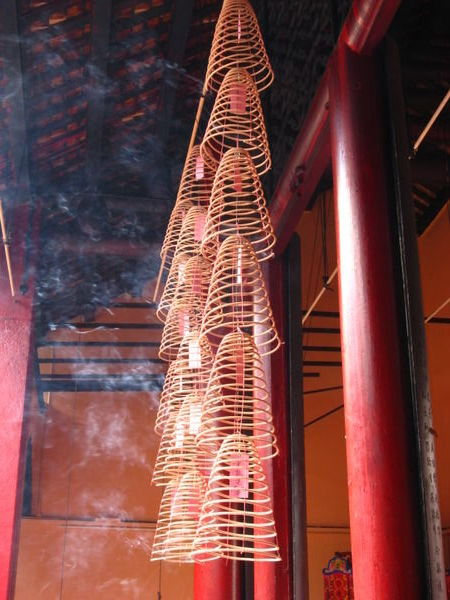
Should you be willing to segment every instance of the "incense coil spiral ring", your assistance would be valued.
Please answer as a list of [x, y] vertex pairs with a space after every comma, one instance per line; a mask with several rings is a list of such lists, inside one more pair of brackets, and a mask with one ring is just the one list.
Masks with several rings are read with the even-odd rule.
[[[209, 473], [213, 460], [198, 449], [195, 441], [200, 422], [202, 395], [195, 392], [186, 397], [178, 410], [171, 410], [162, 436], [152, 476], [152, 484], [158, 486], [166, 486], [170, 480], [195, 468], [204, 473]], [[191, 429], [192, 421], [192, 411], [195, 407], [195, 419], [197, 423], [195, 427]]]
[[246, 69], [232, 69], [225, 75], [216, 99], [201, 146], [201, 152], [206, 162], [213, 170], [217, 167], [224, 153], [231, 148], [238, 148], [248, 151], [258, 174], [262, 175], [271, 168], [271, 159], [260, 99], [252, 78]]
[[229, 70], [236, 67], [245, 68], [251, 75], [259, 92], [270, 86], [273, 81], [274, 77], [256, 16], [248, 0], [225, 0], [216, 25], [206, 75], [206, 84], [210, 90], [217, 92], [224, 77]]
[[169, 221], [160, 253], [161, 258], [163, 262], [163, 267], [166, 271], [169, 269], [173, 259], [183, 223], [188, 212], [193, 207], [192, 202], [185, 200], [174, 205]]
[[241, 332], [234, 332], [224, 336], [217, 351], [203, 402], [201, 425], [197, 437], [197, 445], [208, 454], [215, 456], [224, 438], [232, 434], [245, 433], [248, 439], [253, 440], [262, 460], [272, 458], [278, 454], [269, 394], [267, 388], [262, 360], [251, 336]]
[[192, 551], [198, 524], [199, 515], [205, 492], [205, 485], [203, 479], [199, 473], [194, 470], [186, 473], [169, 482], [162, 499], [159, 512], [151, 554], [151, 561], [162, 560], [180, 562], [193, 562]]
[[206, 222], [207, 212], [204, 207], [198, 207], [194, 206], [188, 210], [188, 211], [185, 215], [173, 257], [183, 254], [191, 257], [200, 253], [201, 243], [204, 233], [204, 229]]
[[222, 157], [215, 177], [206, 220], [206, 225], [201, 248], [202, 254], [210, 260], [214, 260], [222, 239], [228, 236], [237, 234], [245, 237], [251, 242], [256, 255], [259, 261], [270, 259], [273, 255], [272, 249], [276, 241], [266, 204], [263, 190], [257, 173], [249, 153], [244, 150], [234, 148], [227, 151]]
[[221, 244], [214, 267], [203, 316], [200, 333], [201, 337], [207, 339], [213, 348], [217, 348], [225, 334], [239, 330], [252, 333], [254, 339], [259, 351], [262, 356], [273, 353], [280, 345], [280, 339], [275, 324], [260, 266], [250, 242], [242, 236], [230, 236]]
[[[172, 411], [179, 409], [182, 403], [186, 397], [196, 391], [203, 394], [205, 392], [213, 362], [213, 358], [211, 350], [207, 341], [199, 339], [199, 332], [194, 330], [183, 337], [176, 359], [170, 365], [167, 373], [160, 400], [160, 404], [157, 415], [155, 426], [155, 431], [158, 435], [162, 435], [169, 415]], [[200, 360], [198, 366], [193, 367], [190, 357], [190, 352], [193, 342], [198, 343]]]
[[188, 155], [183, 170], [178, 191], [176, 203], [189, 202], [196, 206], [206, 206], [209, 202], [214, 175], [212, 171], [201, 155], [199, 145], [194, 145]]
[[189, 254], [180, 252], [177, 256], [174, 257], [171, 265], [169, 271], [162, 295], [161, 296], [156, 313], [157, 317], [160, 321], [165, 322], [166, 319], [171, 306], [177, 294], [179, 287], [180, 280], [182, 280], [186, 264], [190, 257]]
[[174, 301], [169, 311], [163, 330], [159, 352], [160, 360], [171, 361], [176, 359], [184, 336], [188, 333], [199, 329], [201, 324], [204, 310], [204, 306], [202, 300], [191, 293], [186, 293], [180, 298]]
[[197, 299], [200, 305], [204, 306], [206, 300], [212, 268], [212, 262], [200, 255], [190, 257], [184, 253], [176, 256], [171, 267], [164, 291], [158, 306], [157, 315], [161, 321], [165, 321], [171, 306], [175, 300], [180, 298], [187, 294], [193, 294]]
[[228, 559], [242, 561], [261, 561], [272, 562], [280, 560], [270, 495], [264, 471], [254, 443], [244, 435], [231, 435], [224, 439], [213, 465], [207, 487], [200, 516], [197, 534], [194, 544], [193, 558], [203, 560], [220, 556]]

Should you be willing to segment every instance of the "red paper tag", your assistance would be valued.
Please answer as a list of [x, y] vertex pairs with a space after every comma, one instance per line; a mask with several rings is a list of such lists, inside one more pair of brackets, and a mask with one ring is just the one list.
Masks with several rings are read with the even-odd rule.
[[199, 341], [197, 337], [189, 341], [189, 356], [188, 363], [189, 369], [197, 369], [201, 368], [201, 355]]
[[249, 494], [249, 454], [236, 452], [230, 455], [230, 498], [248, 498]]
[[201, 293], [202, 281], [202, 273], [200, 269], [196, 268], [194, 271], [192, 282], [192, 292], [195, 294], [199, 294]]
[[244, 114], [246, 110], [246, 87], [244, 83], [235, 83], [232, 88], [230, 92], [230, 111], [237, 114]]
[[196, 159], [195, 168], [195, 179], [198, 180], [202, 179], [204, 176], [204, 160], [202, 156], [198, 155]]
[[244, 386], [244, 351], [241, 345], [236, 350], [236, 386]]
[[239, 11], [238, 20], [238, 30], [237, 35], [238, 43], [241, 39], [242, 28], [241, 25], [241, 18], [240, 13]]
[[238, 250], [237, 258], [236, 271], [236, 283], [238, 284], [242, 284], [242, 249], [239, 245]]
[[239, 167], [236, 167], [234, 170], [233, 185], [233, 189], [238, 193], [242, 192], [242, 176]]
[[201, 417], [202, 409], [200, 401], [190, 402], [189, 429], [189, 435], [196, 435], [199, 433], [201, 421]]
[[184, 311], [179, 311], [178, 317], [179, 323], [179, 333], [182, 337], [183, 336], [188, 333], [189, 333], [189, 314]]
[[203, 238], [206, 221], [206, 214], [198, 214], [196, 217], [195, 222], [194, 241], [198, 242], [202, 241]]

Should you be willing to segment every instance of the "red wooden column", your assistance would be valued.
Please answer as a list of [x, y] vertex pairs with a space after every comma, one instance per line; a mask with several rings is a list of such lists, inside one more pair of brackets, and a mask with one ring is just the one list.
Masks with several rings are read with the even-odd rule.
[[24, 296], [18, 291], [23, 270], [25, 251], [25, 233], [28, 221], [26, 211], [19, 211], [14, 216], [14, 223], [12, 257], [16, 288], [16, 297], [12, 298], [7, 275], [3, 246], [0, 247], [0, 414], [1, 421], [0, 435], [0, 600], [6, 600], [11, 597], [15, 573], [15, 541], [17, 534], [16, 519], [21, 508], [23, 475], [22, 462], [22, 435], [25, 401], [27, 390], [32, 324], [32, 288]]
[[355, 593], [356, 600], [418, 600], [424, 597], [420, 540], [420, 524], [412, 447], [412, 427], [402, 374], [395, 286], [395, 261], [391, 242], [389, 181], [386, 173], [388, 156], [385, 150], [388, 126], [384, 119], [380, 85], [381, 78], [376, 58], [358, 56], [341, 42], [338, 46], [330, 74], [330, 124], [340, 275], [340, 303], [350, 517]]
[[228, 561], [224, 559], [218, 559], [204, 563], [198, 563], [194, 565], [194, 600], [240, 600], [241, 596], [240, 581], [240, 564], [235, 561]]

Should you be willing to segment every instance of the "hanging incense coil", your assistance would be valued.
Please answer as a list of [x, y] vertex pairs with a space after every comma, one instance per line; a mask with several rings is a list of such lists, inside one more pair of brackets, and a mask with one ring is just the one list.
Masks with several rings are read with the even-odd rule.
[[256, 344], [261, 355], [266, 355], [276, 351], [280, 344], [261, 270], [254, 251], [250, 243], [244, 236], [233, 236], [227, 237], [220, 247], [213, 270], [201, 327], [201, 337], [209, 340], [212, 347], [217, 348], [225, 334], [240, 330], [253, 335]]
[[266, 459], [276, 456], [278, 452], [274, 430], [270, 400], [266, 384], [262, 360], [251, 336], [240, 331], [225, 335], [217, 351], [203, 403], [201, 424], [197, 438], [197, 445], [211, 456], [215, 456], [224, 438], [235, 433], [245, 433], [249, 439], [253, 440], [261, 458]]
[[212, 263], [200, 255], [190, 257], [184, 253], [176, 256], [171, 267], [167, 281], [158, 307], [157, 314], [161, 321], [165, 321], [171, 306], [175, 300], [180, 298], [187, 294], [192, 293], [203, 307], [205, 305], [212, 268]]
[[197, 206], [206, 206], [209, 202], [214, 175], [213, 171], [210, 168], [205, 162], [201, 154], [199, 145], [194, 145], [188, 155], [185, 164], [181, 178], [177, 198], [177, 204], [187, 201], [192, 203]]
[[163, 243], [161, 249], [160, 254], [162, 261], [162, 267], [167, 270], [169, 269], [173, 259], [183, 223], [189, 210], [193, 207], [192, 202], [185, 200], [175, 204], [172, 210]]
[[221, 240], [230, 235], [239, 234], [245, 237], [251, 242], [256, 255], [259, 261], [267, 260], [273, 256], [272, 249], [276, 241], [266, 205], [264, 194], [259, 178], [250, 155], [245, 150], [237, 149], [229, 149], [222, 158], [215, 177], [202, 244], [202, 254], [211, 260], [215, 260]]
[[247, 561], [279, 561], [280, 558], [269, 491], [262, 465], [253, 441], [244, 435], [235, 434], [224, 439], [213, 465], [201, 511], [198, 530], [194, 545], [194, 558], [221, 556], [232, 560]]
[[183, 474], [195, 468], [203, 473], [209, 472], [213, 460], [204, 454], [202, 450], [197, 449], [196, 438], [200, 428], [203, 395], [196, 391], [185, 398], [180, 408], [170, 412], [161, 440], [152, 477], [152, 484], [159, 486], [168, 484], [170, 480]]
[[179, 253], [172, 261], [162, 295], [161, 296], [156, 313], [157, 316], [160, 321], [165, 322], [167, 315], [179, 289], [179, 284], [184, 282], [184, 273], [186, 264], [190, 257], [189, 254], [183, 253]]
[[256, 16], [248, 0], [225, 0], [216, 26], [206, 74], [206, 84], [210, 90], [217, 92], [227, 72], [231, 69], [237, 67], [245, 68], [250, 74], [255, 82], [257, 88], [260, 92], [270, 86], [274, 78], [261, 34]]
[[186, 213], [175, 251], [174, 256], [182, 255], [194, 256], [200, 253], [201, 243], [203, 238], [206, 221], [207, 212], [205, 208], [201, 207], [193, 207]]
[[224, 78], [216, 99], [201, 146], [201, 151], [206, 163], [216, 169], [224, 153], [231, 148], [238, 148], [248, 151], [259, 175], [265, 174], [271, 167], [271, 159], [260, 99], [252, 78], [246, 70], [236, 68], [229, 71]]
[[206, 388], [213, 362], [212, 352], [207, 341], [200, 339], [198, 330], [194, 330], [186, 335], [183, 339], [176, 359], [169, 366], [161, 396], [159, 409], [157, 415], [155, 427], [155, 431], [159, 436], [163, 433], [168, 417], [172, 410], [178, 410], [186, 397], [194, 392], [204, 393]]
[[174, 301], [169, 311], [163, 331], [159, 352], [159, 356], [162, 360], [171, 361], [176, 359], [180, 346], [184, 336], [194, 330], [199, 330], [203, 316], [204, 306], [200, 299], [190, 293], [182, 296], [181, 298]]
[[199, 516], [204, 496], [205, 486], [201, 475], [195, 471], [190, 471], [169, 482], [162, 499], [152, 549], [151, 560], [163, 560], [181, 562], [193, 562], [192, 553], [194, 541], [197, 529]]

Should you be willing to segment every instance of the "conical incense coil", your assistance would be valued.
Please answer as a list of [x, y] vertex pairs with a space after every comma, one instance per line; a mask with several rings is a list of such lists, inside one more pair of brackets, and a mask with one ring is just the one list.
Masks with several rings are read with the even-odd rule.
[[184, 281], [184, 273], [186, 264], [190, 257], [190, 255], [185, 253], [179, 253], [172, 261], [162, 295], [161, 296], [156, 313], [159, 320], [165, 322], [168, 313], [179, 288], [179, 283]]
[[204, 310], [204, 306], [200, 299], [189, 293], [174, 301], [169, 311], [163, 331], [159, 352], [159, 356], [162, 360], [171, 361], [176, 359], [183, 337], [187, 334], [200, 328]]
[[262, 465], [253, 441], [243, 435], [236, 434], [225, 438], [213, 465], [203, 504], [196, 538], [194, 544], [194, 558], [200, 559], [221, 556], [232, 560], [249, 561], [279, 561], [280, 558], [269, 491]]
[[202, 207], [193, 207], [186, 213], [178, 240], [174, 255], [177, 256], [181, 254], [190, 256], [194, 256], [200, 253], [201, 243], [203, 239], [207, 213], [206, 209]]
[[234, 331], [241, 330], [252, 335], [261, 355], [266, 355], [275, 351], [280, 346], [280, 341], [275, 325], [261, 270], [254, 251], [249, 241], [241, 236], [230, 236], [221, 244], [213, 270], [201, 327], [201, 337], [207, 338], [213, 348], [218, 347], [223, 336]]
[[181, 232], [182, 226], [188, 212], [193, 207], [192, 202], [186, 200], [179, 203], [176, 203], [172, 210], [163, 243], [161, 248], [160, 255], [163, 261], [163, 265], [164, 269], [169, 269], [173, 259], [178, 241]]
[[202, 394], [194, 393], [186, 397], [179, 409], [170, 412], [161, 440], [152, 477], [152, 485], [167, 485], [170, 480], [196, 468], [199, 472], [208, 473], [213, 461], [196, 447], [196, 437], [200, 427], [202, 400]]
[[266, 384], [262, 360], [251, 336], [241, 332], [234, 332], [224, 336], [216, 354], [213, 367], [203, 402], [201, 424], [197, 438], [197, 445], [208, 454], [215, 456], [224, 438], [235, 433], [245, 433], [249, 439], [253, 440], [262, 460], [272, 458], [278, 454], [273, 424], [270, 400]]
[[226, 75], [222, 83], [213, 108], [201, 146], [201, 152], [206, 162], [213, 168], [217, 167], [224, 153], [231, 148], [238, 148], [248, 151], [260, 176], [271, 168], [270, 153], [260, 99], [252, 78], [245, 69], [232, 69]]
[[194, 330], [186, 335], [181, 342], [177, 357], [169, 366], [161, 396], [155, 427], [155, 431], [158, 435], [162, 435], [169, 415], [172, 410], [178, 410], [186, 397], [194, 392], [203, 393], [205, 392], [213, 362], [212, 352], [206, 340], [200, 340], [198, 330]]
[[187, 157], [181, 178], [177, 198], [177, 204], [186, 201], [192, 202], [195, 205], [206, 206], [209, 202], [214, 175], [214, 173], [206, 163], [201, 155], [199, 145], [194, 145]]
[[180, 562], [193, 562], [192, 553], [194, 541], [198, 525], [199, 516], [204, 496], [205, 486], [201, 475], [195, 471], [190, 471], [169, 482], [162, 499], [152, 549], [151, 560], [164, 560]]
[[229, 70], [236, 67], [245, 68], [253, 78], [259, 91], [266, 89], [272, 82], [274, 77], [265, 48], [256, 16], [248, 0], [225, 0], [216, 26], [206, 74], [206, 82], [209, 89], [217, 92], [224, 77]]
[[266, 205], [264, 194], [259, 178], [250, 155], [245, 150], [237, 149], [230, 149], [223, 156], [216, 174], [206, 221], [206, 226], [202, 243], [202, 254], [211, 260], [215, 260], [221, 240], [230, 235], [239, 234], [245, 237], [251, 242], [256, 255], [259, 261], [267, 260], [273, 256], [272, 249], [276, 241]]
[[158, 307], [157, 314], [161, 321], [165, 321], [171, 306], [175, 299], [179, 299], [187, 294], [193, 294], [200, 305], [204, 306], [206, 300], [212, 269], [212, 263], [200, 255], [189, 257], [184, 253], [176, 256], [171, 267], [164, 291]]

